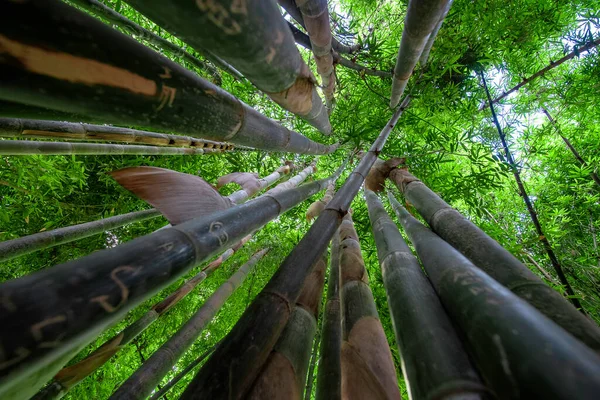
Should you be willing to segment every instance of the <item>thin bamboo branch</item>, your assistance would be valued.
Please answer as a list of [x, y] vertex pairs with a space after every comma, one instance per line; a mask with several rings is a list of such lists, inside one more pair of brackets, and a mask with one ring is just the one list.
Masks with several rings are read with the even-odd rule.
[[[220, 346], [197, 374], [182, 396], [184, 400], [198, 396], [213, 399], [238, 398], [248, 391], [266, 360], [286, 324], [306, 278], [311, 272], [318, 258], [322, 255], [359, 189], [367, 173], [385, 144], [387, 139], [410, 100], [406, 98], [400, 107], [394, 114], [347, 180], [299, 243], [288, 256], [263, 290], [255, 299]], [[229, 376], [235, 376], [236, 380], [229, 380]], [[339, 168], [336, 177], [342, 172]]]
[[528, 253], [524, 251], [523, 252], [523, 253], [527, 258], [549, 282], [556, 283], [554, 284], [560, 285], [560, 283], [555, 280], [542, 266], [538, 264], [532, 256]]
[[365, 188], [365, 196], [383, 278], [397, 343], [402, 360], [403, 372], [412, 399], [426, 399], [443, 398], [447, 395], [477, 399], [487, 390], [480, 380], [477, 371], [470, 361], [465, 349], [450, 319], [417, 260], [402, 237], [396, 225], [385, 210], [380, 200], [374, 192]]
[[554, 268], [561, 283], [564, 287], [569, 299], [575, 307], [585, 314], [583, 307], [572, 288], [565, 275], [561, 265], [553, 250], [547, 237], [544, 233], [538, 218], [537, 213], [525, 188], [516, 164], [513, 158], [507, 143], [505, 135], [498, 121], [494, 108], [490, 93], [488, 89], [484, 73], [480, 72], [482, 82], [488, 101], [492, 115], [493, 122], [498, 132], [506, 157], [508, 164], [512, 171], [519, 190], [519, 194], [523, 199], [533, 224], [536, 230], [538, 237], [544, 248]]
[[[313, 154], [327, 153], [334, 148], [314, 142], [266, 117], [223, 90], [123, 34], [82, 12], [57, 0], [8, 3], [0, 16], [0, 44], [3, 48], [5, 56], [19, 61], [0, 64], [0, 99], [19, 102], [32, 106], [51, 108], [64, 112], [92, 117], [103, 122], [169, 132], [250, 146], [261, 149]], [[68, 32], [79, 32], [75, 36]]]
[[0, 242], [0, 262], [1, 262], [39, 250], [48, 248], [67, 243], [107, 231], [132, 223], [160, 216], [160, 213], [154, 209], [150, 209], [115, 216], [99, 220], [37, 233], [11, 240]]
[[[239, 241], [245, 236], [263, 226], [274, 218], [325, 188], [333, 176], [278, 193], [268, 193], [248, 202], [205, 217], [193, 219], [170, 228], [158, 231], [111, 248], [93, 253], [85, 257], [0, 284], [0, 297], [9, 308], [8, 312], [0, 313], [0, 325], [7, 328], [0, 331], [0, 341], [7, 350], [0, 359], [0, 397], [13, 398], [27, 398], [46, 382], [71, 358], [103, 330], [121, 319], [130, 310], [209, 257]], [[31, 328], [43, 325], [43, 333]]]
[[214, 317], [228, 299], [243, 282], [248, 275], [269, 250], [268, 248], [257, 252], [205, 301], [202, 305], [175, 334], [170, 338], [111, 395], [110, 399], [114, 400], [123, 399], [144, 399], [150, 395], [152, 391], [196, 340], [205, 327]]
[[170, 1], [167, 6], [162, 0], [129, 0], [128, 3], [163, 28], [195, 48], [205, 48], [236, 68], [249, 80], [281, 106], [302, 118], [326, 135], [331, 134], [331, 126], [316, 88], [314, 77], [300, 55], [285, 21], [274, 1], [267, 1], [251, 4], [241, 3]]
[[405, 19], [401, 42], [395, 67], [391, 93], [390, 108], [393, 108], [397, 106], [404, 91], [410, 77], [425, 48], [432, 33], [441, 20], [441, 16], [445, 11], [449, 0], [434, 0], [428, 1], [410, 0], [408, 6], [407, 14]]
[[[455, 325], [462, 331], [468, 348], [483, 377], [498, 398], [515, 398], [595, 399], [600, 388], [600, 357], [594, 352], [515, 295], [473, 264], [449, 244], [432, 232], [407, 212], [391, 195], [390, 201], [403, 227], [413, 243], [434, 288]], [[556, 365], [568, 366], [570, 373], [566, 375], [564, 368], [557, 368]]]
[[205, 149], [226, 150], [231, 150], [235, 147], [231, 144], [198, 139], [192, 137], [175, 135], [102, 125], [53, 121], [47, 121], [31, 119], [0, 118], [0, 136], [7, 137], [35, 138], [65, 140], [102, 141], [144, 144], [158, 146], [186, 146]]
[[488, 103], [483, 106], [496, 103], [508, 96], [510, 94], [518, 90], [522, 87], [560, 65], [569, 60], [580, 56], [580, 54], [588, 51], [600, 45], [600, 37], [575, 49], [570, 53], [556, 61], [551, 61], [549, 65], [527, 78], [526, 78], [514, 87], [504, 92], [499, 96], [492, 100], [488, 100]]

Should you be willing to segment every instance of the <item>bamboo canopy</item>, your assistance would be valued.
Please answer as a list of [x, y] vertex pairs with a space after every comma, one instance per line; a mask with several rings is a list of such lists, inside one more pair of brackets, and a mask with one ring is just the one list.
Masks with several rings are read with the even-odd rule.
[[393, 108], [397, 106], [407, 84], [409, 79], [425, 48], [428, 44], [428, 40], [432, 35], [438, 24], [440, 24], [442, 14], [446, 11], [449, 0], [430, 0], [426, 1], [418, 0], [410, 0], [408, 6], [407, 14], [405, 19], [401, 42], [395, 67], [390, 103], [390, 107]]
[[[251, 304], [222, 343], [200, 370], [184, 393], [181, 399], [200, 397], [215, 399], [237, 398], [248, 391], [257, 376], [286, 324], [306, 278], [311, 272], [318, 258], [322, 255], [363, 182], [365, 177], [384, 145], [395, 125], [410, 101], [408, 96], [391, 118], [360, 162], [328, 205], [291, 253], [286, 258], [270, 281]], [[233, 382], [229, 380], [228, 376], [237, 376]]]
[[[30, 106], [50, 108], [78, 115], [87, 115], [106, 123], [140, 127], [244, 145], [267, 150], [286, 151], [305, 154], [321, 154], [333, 151], [335, 147], [322, 145], [284, 127], [264, 116], [223, 90], [103, 23], [57, 0], [37, 1], [22, 3], [7, 3], [0, 18], [0, 35], [7, 57], [19, 59], [19, 63], [0, 63], [1, 79], [0, 99], [20, 102]], [[96, 46], [88, 46], [91, 40]], [[87, 73], [88, 69], [97, 73]]]
[[[5, 327], [0, 334], [0, 339], [6, 348], [23, 350], [6, 356], [14, 360], [12, 365], [4, 369], [0, 384], [0, 395], [11, 398], [24, 397], [34, 392], [56, 373], [61, 367], [98, 334], [123, 317], [125, 313], [209, 257], [237, 242], [247, 235], [327, 186], [333, 176], [278, 193], [269, 193], [243, 204], [132, 240], [115, 247], [93, 253], [85, 257], [0, 284], [0, 296], [11, 301], [11, 312], [0, 315], [0, 325]], [[29, 328], [41, 322], [46, 324], [42, 336]]]
[[581, 341], [600, 353], [600, 328], [570, 304], [560, 293], [549, 287], [520, 261], [488, 235], [445, 202], [418, 179], [404, 169], [395, 169], [390, 174], [390, 178], [436, 233], [463, 254], [479, 268], [520, 297]]
[[183, 354], [188, 350], [206, 326], [214, 317], [226, 301], [241, 285], [249, 274], [270, 249], [266, 248], [258, 251], [206, 300], [204, 304], [190, 317], [188, 321], [115, 391], [110, 399], [114, 400], [123, 399], [146, 399], [162, 379], [172, 368]]
[[258, 88], [269, 95], [279, 105], [304, 119], [325, 135], [331, 134], [331, 126], [326, 112], [316, 90], [315, 79], [296, 48], [292, 35], [275, 2], [258, 0], [233, 4], [175, 1], [166, 4], [159, 0], [129, 0], [128, 3], [157, 24], [193, 47], [199, 49], [205, 48], [230, 64], [237, 69]]
[[473, 264], [459, 252], [409, 214], [391, 195], [390, 201], [404, 229], [414, 245], [432, 284], [451, 318], [464, 335], [469, 350], [479, 370], [498, 398], [596, 399], [600, 390], [600, 356], [544, 316], [526, 302], [515, 295]]
[[472, 364], [461, 341], [439, 299], [417, 260], [402, 237], [396, 225], [385, 210], [380, 200], [373, 191], [365, 189], [365, 196], [382, 272], [383, 279], [398, 346], [403, 362], [403, 372], [413, 400], [443, 398], [450, 395], [473, 399], [484, 398], [482, 394], [487, 391], [479, 379], [478, 372]]
[[84, 359], [59, 371], [55, 376], [52, 382], [35, 396], [36, 400], [60, 399], [72, 388], [101, 367], [107, 362], [118, 352], [165, 314], [184, 298], [246, 243], [252, 238], [249, 234], [237, 244], [227, 250], [198, 273], [189, 279], [181, 286], [164, 299], [153, 305], [149, 311], [122, 331], [107, 341]]
[[231, 144], [199, 139], [187, 136], [183, 136], [138, 130], [104, 125], [98, 125], [83, 123], [76, 123], [57, 121], [49, 121], [30, 119], [6, 118], [0, 118], [0, 136], [6, 137], [66, 140], [101, 141], [119, 142], [160, 146], [182, 146], [204, 149], [231, 150], [235, 147]]

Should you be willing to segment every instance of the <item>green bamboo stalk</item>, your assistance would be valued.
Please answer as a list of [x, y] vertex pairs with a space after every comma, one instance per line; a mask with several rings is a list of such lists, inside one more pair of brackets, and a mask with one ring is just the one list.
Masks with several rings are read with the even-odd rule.
[[263, 369], [256, 379], [246, 398], [254, 400], [271, 399], [302, 399], [304, 392], [311, 353], [312, 344], [317, 330], [317, 322], [324, 282], [325, 271], [327, 263], [325, 257], [321, 257], [311, 273], [305, 281], [303, 288], [286, 325], [267, 360]]
[[0, 136], [7, 137], [52, 139], [65, 140], [102, 141], [132, 143], [159, 146], [186, 146], [205, 149], [224, 150], [231, 150], [235, 147], [230, 144], [198, 139], [191, 137], [160, 133], [103, 125], [96, 125], [84, 123], [75, 123], [55, 121], [49, 121], [30, 119], [6, 118], [0, 118]]
[[167, 31], [172, 33], [183, 41], [198, 49], [207, 49], [236, 68], [259, 89], [266, 93], [279, 105], [304, 119], [324, 134], [329, 135], [331, 131], [331, 126], [320, 98], [316, 91], [315, 80], [296, 47], [292, 36], [274, 0], [254, 0], [239, 2], [232, 2], [223, 0], [190, 2], [181, 0], [166, 3], [160, 0], [127, 0], [131, 5]]
[[333, 65], [332, 46], [332, 39], [327, 0], [297, 0], [296, 3], [302, 14], [305, 26], [308, 33], [318, 72], [321, 77], [322, 84], [321, 85], [325, 98], [329, 114], [331, 113], [335, 105], [334, 93], [335, 91], [335, 77]]
[[478, 227], [445, 202], [419, 180], [404, 169], [395, 169], [390, 174], [390, 178], [436, 233], [469, 259], [479, 268], [520, 297], [529, 303], [539, 311], [596, 351], [600, 353], [600, 328], [582, 314], [559, 293], [545, 284], [542, 280], [513, 255]]
[[330, 267], [328, 282], [327, 297], [323, 316], [322, 329], [322, 335], [320, 351], [321, 357], [318, 368], [316, 392], [316, 400], [341, 400], [341, 367], [340, 363], [341, 355], [341, 324], [340, 309], [339, 286], [339, 234], [337, 233], [332, 237]]
[[96, 143], [55, 142], [20, 140], [0, 140], [0, 155], [67, 155], [71, 154], [76, 155], [133, 155], [137, 154], [144, 155], [198, 155], [215, 152], [222, 152], [222, 150], [207, 149], [199, 148], [183, 148], [137, 145], [128, 145]]
[[339, 248], [340, 290], [343, 340], [341, 346], [341, 394], [343, 399], [401, 399], [400, 395], [392, 355], [388, 345], [386, 336], [380, 321], [373, 296], [369, 286], [367, 274], [362, 256], [358, 235], [354, 227], [351, 214], [347, 213], [339, 228]]
[[441, 14], [439, 20], [434, 29], [429, 36], [420, 56], [419, 61], [419, 65], [423, 66], [427, 63], [433, 44], [450, 9], [453, 2], [453, 0], [448, 0], [446, 5]]
[[157, 210], [151, 209], [119, 215], [99, 220], [38, 233], [11, 240], [0, 242], [0, 262], [6, 261], [41, 249], [45, 249], [78, 240], [132, 223], [160, 216], [160, 214]]
[[[384, 146], [386, 141], [410, 99], [406, 98], [399, 109], [395, 112], [365, 155], [340, 189], [306, 234], [285, 260], [269, 282], [248, 308], [223, 342], [197, 374], [182, 396], [182, 399], [201, 397], [213, 399], [225, 399], [241, 397], [247, 392], [257, 376], [286, 324], [306, 278], [312, 272], [312, 268], [323, 253], [346, 213], [352, 200], [356, 195], [367, 173]], [[342, 171], [341, 167], [336, 173], [338, 177]], [[228, 378], [235, 375], [234, 381]]]
[[478, 268], [459, 252], [409, 214], [391, 195], [390, 200], [404, 229], [413, 243], [431, 282], [449, 315], [465, 337], [469, 351], [484, 378], [499, 399], [596, 399], [600, 390], [600, 357], [583, 344]]
[[481, 399], [486, 389], [479, 379], [478, 373], [472, 364], [458, 335], [434, 290], [411, 251], [375, 193], [365, 188], [365, 196], [383, 278], [397, 343], [402, 360], [403, 371], [411, 399], [419, 400], [445, 398], [455, 396], [465, 399]]
[[[327, 153], [333, 148], [312, 141], [264, 116], [225, 91], [134, 40], [73, 7], [55, 0], [34, 0], [26, 2], [7, 2], [0, 17], [0, 44], [4, 50], [4, 60], [18, 60], [0, 63], [0, 99], [22, 103], [39, 108], [50, 108], [69, 114], [88, 116], [90, 120], [160, 131], [166, 131], [218, 141], [226, 141], [262, 149], [313, 154]], [[76, 121], [88, 121], [77, 117]]]
[[316, 336], [315, 336], [311, 353], [310, 361], [308, 371], [308, 375], [306, 381], [306, 387], [304, 393], [304, 400], [311, 400], [312, 396], [313, 387], [314, 379], [314, 374], [317, 362], [319, 356], [318, 352], [321, 340], [321, 333], [318, 326], [317, 328]]
[[93, 253], [85, 257], [0, 284], [0, 297], [9, 308], [0, 315], [0, 341], [5, 349], [0, 355], [0, 398], [22, 399], [32, 395], [78, 352], [104, 330], [124, 317], [127, 312], [173, 282], [192, 268], [222, 249], [230, 246], [312, 195], [324, 189], [333, 176], [279, 193], [264, 195], [243, 204], [126, 242], [118, 246]]
[[407, 14], [405, 19], [401, 42], [395, 67], [391, 94], [390, 105], [391, 109], [397, 106], [412, 73], [421, 56], [430, 36], [440, 21], [440, 18], [446, 7], [449, 0], [410, 0], [408, 6]]
[[208, 298], [204, 303], [177, 332], [166, 342], [114, 392], [110, 399], [144, 399], [149, 396], [154, 389], [195, 341], [206, 326], [217, 313], [227, 300], [244, 281], [247, 276], [270, 249], [266, 248], [257, 252]]
[[83, 8], [89, 12], [98, 15], [123, 29], [132, 35], [145, 41], [177, 57], [181, 57], [187, 62], [202, 70], [210, 73], [213, 77], [214, 83], [220, 86], [221, 82], [221, 78], [217, 70], [212, 66], [204, 62], [193, 56], [184, 49], [157, 35], [128, 19], [102, 3], [96, 0], [71, 0], [71, 2]]
[[122, 331], [107, 341], [81, 361], [60, 370], [49, 385], [38, 393], [33, 399], [38, 400], [60, 399], [69, 391], [94, 372], [99, 369], [123, 348], [182, 300], [214, 271], [251, 239], [251, 235], [248, 235], [235, 245], [228, 249], [215, 260], [209, 264], [198, 273], [189, 279], [181, 286], [161, 301], [153, 305], [149, 311]]
[[314, 218], [318, 217], [325, 208], [327, 204], [331, 201], [335, 193], [335, 182], [331, 182], [328, 186], [326, 190], [325, 194], [322, 199], [319, 199], [312, 203], [307, 210], [306, 215], [307, 220], [309, 221]]

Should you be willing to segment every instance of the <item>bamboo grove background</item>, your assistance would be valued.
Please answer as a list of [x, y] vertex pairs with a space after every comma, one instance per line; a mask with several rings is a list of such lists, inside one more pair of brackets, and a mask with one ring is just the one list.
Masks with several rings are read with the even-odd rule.
[[[593, 320], [600, 323], [600, 188], [589, 175], [598, 172], [600, 133], [600, 61], [594, 45], [554, 68], [555, 61], [596, 40], [600, 34], [600, 0], [562, 2], [530, 0], [517, 3], [495, 0], [483, 2], [455, 1], [446, 18], [430, 54], [428, 68], [414, 74], [406, 89], [413, 99], [389, 139], [381, 157], [405, 156], [408, 169], [441, 197], [513, 253], [550, 286], [561, 292], [561, 287], [523, 203], [492, 119], [479, 72], [486, 78], [493, 99], [549, 65], [554, 67], [496, 104], [497, 115], [545, 234], [557, 255], [576, 296]], [[8, 240], [39, 232], [146, 209], [148, 205], [122, 188], [109, 176], [110, 171], [133, 166], [155, 166], [197, 175], [214, 184], [225, 172], [246, 171], [265, 176], [289, 160], [300, 166], [313, 161], [314, 156], [255, 151], [233, 151], [198, 155], [56, 155], [0, 156], [0, 240]], [[172, 50], [160, 48], [137, 33], [112, 25], [215, 84], [215, 70], [222, 88], [289, 129], [326, 144], [342, 143], [342, 150], [319, 157], [313, 180], [330, 176], [354, 148], [366, 150], [388, 121], [392, 78], [343, 67], [349, 61], [377, 71], [393, 72], [408, 2], [343, 0], [328, 2], [333, 37], [347, 45], [360, 44], [361, 49], [353, 55], [339, 53], [347, 60], [336, 66], [335, 108], [330, 117], [333, 134], [327, 139], [307, 122], [277, 105], [245, 79], [206, 67]], [[65, 399], [105, 399], [165, 342], [211, 294], [256, 252], [264, 248], [271, 248], [196, 341], [163, 380], [162, 385], [223, 338], [309, 228], [304, 212], [320, 193], [268, 224], [180, 303], [118, 353], [107, 364], [69, 392]], [[6, 281], [122, 243], [157, 230], [168, 222], [161, 216], [3, 262], [0, 268], [0, 281]], [[359, 193], [351, 205], [367, 273], [381, 322], [389, 343], [403, 399], [407, 395], [365, 200]], [[201, 270], [205, 263], [139, 306], [82, 351], [75, 360], [83, 358], [141, 316], [153, 305]], [[208, 64], [214, 64], [119, 0], [102, 2], [154, 34]], [[187, 374], [165, 398], [178, 398], [195, 374]], [[299, 47], [304, 62], [318, 75], [312, 52]], [[0, 104], [0, 117], [17, 117], [8, 105]], [[578, 162], [560, 136], [567, 138], [585, 163]], [[337, 183], [338, 189], [355, 164], [345, 170]], [[234, 187], [225, 187], [224, 195], [234, 192]], [[392, 217], [392, 210], [385, 198], [383, 203]]]

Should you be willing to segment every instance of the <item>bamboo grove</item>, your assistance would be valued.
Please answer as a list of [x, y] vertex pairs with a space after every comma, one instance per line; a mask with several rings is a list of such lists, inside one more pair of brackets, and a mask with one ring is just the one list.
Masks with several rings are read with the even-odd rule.
[[0, 398], [13, 399], [484, 399], [597, 399], [600, 392], [600, 170], [599, 60], [600, 24], [598, 0], [520, 2], [444, 0], [379, 1], [375, 0], [203, 0], [195, 1], [31, 0], [0, 3]]

